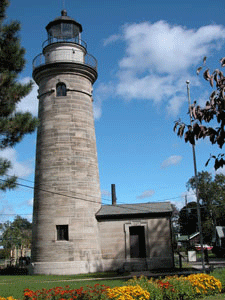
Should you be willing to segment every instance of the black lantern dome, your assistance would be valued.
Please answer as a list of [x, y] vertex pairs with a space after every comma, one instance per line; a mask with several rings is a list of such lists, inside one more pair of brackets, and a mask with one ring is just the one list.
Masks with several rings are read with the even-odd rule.
[[61, 17], [59, 17], [50, 22], [46, 27], [46, 28], [48, 35], [48, 42], [51, 43], [55, 41], [64, 40], [70, 41], [69, 40], [76, 42], [79, 42], [80, 38], [80, 33], [82, 32], [82, 28], [81, 24], [80, 24], [73, 19], [67, 16], [67, 11], [62, 9], [61, 13]]

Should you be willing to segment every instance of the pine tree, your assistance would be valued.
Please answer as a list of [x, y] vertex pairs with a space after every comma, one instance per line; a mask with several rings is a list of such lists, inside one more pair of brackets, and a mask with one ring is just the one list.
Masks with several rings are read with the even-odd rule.
[[[0, 3], [0, 149], [2, 150], [15, 145], [22, 140], [25, 135], [34, 131], [37, 125], [37, 118], [33, 117], [29, 112], [24, 113], [16, 111], [16, 105], [20, 102], [22, 98], [29, 94], [32, 88], [32, 81], [26, 84], [22, 84], [17, 81], [19, 73], [24, 69], [25, 63], [24, 54], [25, 56], [25, 49], [20, 44], [20, 39], [18, 34], [20, 30], [20, 23], [16, 21], [11, 21], [10, 23], [6, 23], [6, 9], [9, 4], [9, 0], [1, 0]], [[4, 181], [2, 176], [7, 175], [7, 174], [11, 166], [11, 162], [0, 157], [0, 189], [3, 190], [15, 188], [16, 184], [16, 176], [8, 177]]]

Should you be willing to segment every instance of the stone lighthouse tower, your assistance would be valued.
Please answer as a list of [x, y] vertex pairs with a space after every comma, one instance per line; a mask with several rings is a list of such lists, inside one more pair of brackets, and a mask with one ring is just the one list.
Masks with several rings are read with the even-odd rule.
[[86, 43], [81, 40], [82, 25], [67, 16], [67, 12], [63, 9], [61, 16], [49, 23], [46, 27], [48, 38], [43, 44], [43, 51], [33, 61], [33, 77], [39, 88], [38, 94], [39, 104], [39, 114], [40, 124], [38, 129], [37, 138], [35, 184], [33, 218], [32, 265], [34, 274], [72, 274], [94, 272], [102, 269], [98, 229], [95, 214], [101, 208], [101, 203], [95, 132], [93, 115], [92, 98], [92, 86], [97, 78], [97, 63], [94, 57], [87, 53]]

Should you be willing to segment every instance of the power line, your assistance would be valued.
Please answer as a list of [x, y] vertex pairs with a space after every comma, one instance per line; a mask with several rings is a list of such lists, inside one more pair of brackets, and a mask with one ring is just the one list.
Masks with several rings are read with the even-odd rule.
[[[20, 183], [16, 183], [16, 185], [34, 190], [37, 189], [41, 191], [57, 195], [80, 200], [93, 203], [98, 203], [95, 201], [86, 199], [74, 196], [67, 195], [62, 193], [50, 191], [45, 189], [40, 188], [36, 188], [32, 186], [26, 185]], [[181, 196], [177, 196], [175, 197], [167, 198], [155, 201], [151, 203], [164, 202], [165, 202], [183, 197]], [[20, 178], [18, 179], [22, 180], [33, 183], [35, 182], [28, 180]], [[119, 202], [117, 203], [121, 205], [122, 208], [122, 205], [126, 205], [128, 204], [123, 202]], [[137, 209], [133, 208], [130, 208], [126, 207], [126, 209], [134, 210], [137, 211]], [[224, 206], [223, 204], [219, 205], [210, 204], [213, 206]], [[1, 215], [18, 215], [16, 214], [0, 214]], [[100, 199], [106, 200], [111, 202], [111, 200], [102, 198]], [[206, 207], [208, 206], [205, 205], [203, 206], [201, 206], [201, 208]], [[145, 204], [149, 204], [147, 203], [142, 203], [142, 207]], [[19, 214], [22, 215], [32, 215], [30, 214]], [[0, 181], [5, 182], [5, 180], [1, 179], [0, 180]], [[96, 197], [94, 196], [87, 196], [90, 197]], [[104, 203], [102, 204], [106, 205], [108, 204]], [[182, 209], [186, 209], [184, 206]], [[143, 210], [143, 212], [146, 212], [146, 210]], [[141, 210], [139, 209], [138, 209], [139, 212]], [[76, 194], [80, 194], [82, 193], [78, 193]], [[194, 193], [191, 195], [195, 195]], [[195, 209], [194, 207], [193, 209]]]
[[[182, 198], [184, 196], [175, 196], [177, 197], [166, 198], [154, 201], [157, 202], [164, 202], [176, 199]], [[20, 180], [26, 181], [34, 184], [34, 181], [28, 180], [18, 177], [16, 177]], [[101, 197], [101, 199], [107, 201], [111, 203], [111, 199], [109, 199]], [[120, 201], [119, 202], [118, 200], [118, 204], [128, 204]], [[96, 198], [96, 196], [89, 195], [88, 197], [91, 197]], [[44, 186], [51, 187], [50, 185], [43, 184]], [[79, 193], [75, 193], [79, 195], [83, 195], [85, 194]], [[195, 195], [195, 193], [191, 194], [189, 195]], [[6, 175], [4, 176], [8, 176], [10, 175]]]
[[[18, 183], [16, 183], [16, 185], [24, 187], [35, 190], [37, 190], [52, 194], [61, 196], [70, 198], [84, 201], [93, 203], [97, 203], [96, 201], [85, 199], [74, 196], [72, 196], [64, 194], [57, 192], [55, 192], [43, 189], [39, 187], [38, 188]], [[141, 211], [146, 212], [146, 210], [138, 209], [130, 207], [125, 207], [123, 208], [129, 209], [127, 210], [139, 211], [139, 212]], [[0, 181], [5, 182], [5, 180], [1, 179], [0, 180]], [[126, 205], [125, 203], [121, 205], [119, 206], [122, 207], [123, 207], [122, 205]], [[142, 202], [142, 205], [143, 207], [143, 203]], [[146, 203], [144, 203], [144, 204], [148, 204]]]
[[[18, 177], [17, 176], [18, 179], [24, 181], [29, 182], [33, 184], [34, 184], [34, 181], [28, 180]], [[52, 186], [45, 184], [42, 185], [50, 188], [52, 188]], [[111, 203], [111, 200], [101, 197], [101, 199], [105, 200], [106, 201], [110, 201]], [[91, 195], [87, 196], [90, 197], [95, 198], [99, 198], [98, 197]], [[84, 195], [85, 194], [79, 193], [76, 192], [76, 194], [80, 195]], [[5, 175], [8, 176], [10, 175]], [[34, 190], [34, 187], [33, 188]]]

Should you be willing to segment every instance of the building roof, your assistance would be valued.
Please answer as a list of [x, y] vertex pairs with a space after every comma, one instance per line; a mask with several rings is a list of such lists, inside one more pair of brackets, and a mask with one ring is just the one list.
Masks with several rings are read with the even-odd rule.
[[136, 215], [163, 214], [167, 213], [171, 214], [172, 212], [172, 206], [170, 202], [161, 202], [157, 203], [149, 203], [131, 204], [127, 204], [107, 205], [103, 205], [96, 215], [97, 218], [116, 217], [128, 216], [132, 215]]
[[46, 28], [47, 31], [54, 25], [62, 23], [70, 23], [75, 24], [79, 29], [81, 33], [82, 31], [82, 25], [76, 21], [72, 18], [68, 16], [67, 17], [67, 12], [66, 10], [62, 10], [61, 12], [61, 16], [56, 18], [47, 25]]

